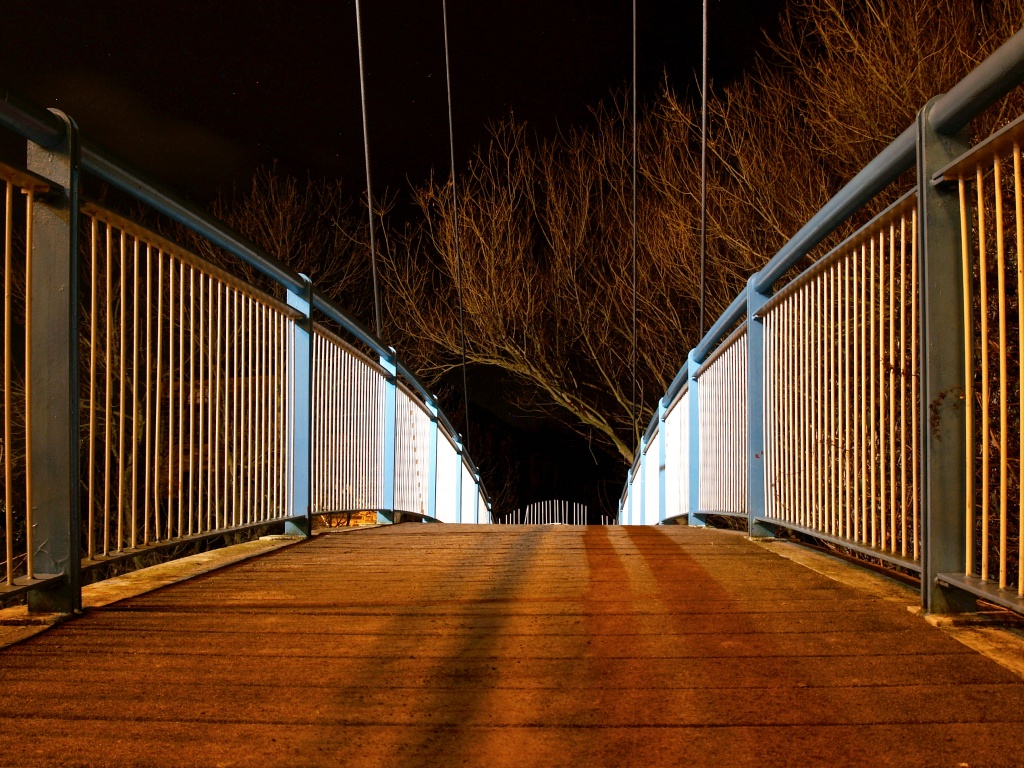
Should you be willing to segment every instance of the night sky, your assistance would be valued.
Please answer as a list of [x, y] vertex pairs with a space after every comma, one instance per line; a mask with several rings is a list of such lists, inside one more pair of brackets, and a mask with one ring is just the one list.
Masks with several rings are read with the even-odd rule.
[[[364, 186], [354, 2], [132, 2], [57, 2], [44, 12], [29, 2], [0, 2], [0, 82], [46, 107], [60, 107], [77, 118], [83, 133], [159, 179], [201, 201], [220, 188], [247, 181], [256, 165], [272, 162], [297, 175], [342, 177], [356, 196]], [[487, 136], [486, 125], [513, 112], [544, 136], [564, 124], [586, 121], [588, 108], [631, 77], [631, 4], [622, 0], [517, 0], [513, 2], [449, 1], [449, 16], [457, 155], [461, 161]], [[435, 170], [447, 174], [448, 157], [441, 0], [367, 0], [362, 6], [375, 192], [387, 187], [400, 191]], [[653, 96], [666, 73], [674, 89], [694, 91], [700, 74], [700, 1], [640, 0], [640, 98]], [[725, 84], [749, 65], [778, 16], [781, 0], [711, 0], [712, 79]]]
[[[202, 205], [235, 184], [244, 189], [256, 167], [276, 162], [280, 170], [299, 176], [341, 178], [351, 197], [361, 196], [365, 186], [354, 1], [236, 3], [189, 0], [52, 3], [43, 11], [35, 4], [0, 0], [0, 84], [43, 106], [61, 108], [76, 118], [85, 136]], [[518, 0], [514, 2], [448, 1], [457, 163], [463, 164], [475, 146], [488, 140], [487, 124], [514, 115], [543, 137], [562, 126], [587, 122], [590, 107], [631, 80], [632, 6], [624, 0]], [[407, 200], [406, 191], [434, 171], [447, 177], [449, 160], [441, 0], [364, 0], [362, 9], [375, 195], [387, 188], [399, 194], [399, 216]], [[585, 501], [593, 514], [613, 512], [624, 471], [619, 463], [553, 423], [531, 418], [507, 404], [504, 391], [512, 384], [500, 375], [477, 370], [471, 377], [474, 431], [495, 442], [487, 452], [520, 464], [520, 504], [554, 497]], [[701, 3], [697, 0], [639, 0], [640, 99], [652, 99], [666, 78], [673, 89], [697, 97], [701, 62]], [[710, 0], [712, 84], [727, 85], [765, 51], [763, 30], [775, 28], [783, 0]], [[0, 143], [0, 150], [22, 151], [21, 145]]]

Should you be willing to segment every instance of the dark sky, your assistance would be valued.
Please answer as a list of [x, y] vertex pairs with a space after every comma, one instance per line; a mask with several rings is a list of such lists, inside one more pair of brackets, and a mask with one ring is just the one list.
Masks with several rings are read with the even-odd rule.
[[[343, 177], [357, 195], [364, 185], [354, 0], [327, 2], [217, 2], [190, 0], [50, 3], [45, 12], [33, 3], [1, 1], [0, 11], [0, 82], [42, 105], [61, 107], [77, 118], [85, 134], [156, 177], [202, 201], [217, 188], [247, 179], [256, 165], [276, 160], [291, 173]], [[449, 14], [457, 153], [464, 161], [473, 145], [487, 140], [486, 123], [514, 114], [548, 135], [560, 124], [585, 121], [588, 107], [628, 80], [631, 72], [631, 4], [623, 0], [516, 0], [512, 2], [449, 0]], [[375, 189], [402, 187], [448, 165], [441, 0], [364, 0], [363, 17]], [[700, 0], [639, 0], [641, 98], [655, 94], [664, 71], [678, 90], [692, 89], [700, 72]], [[728, 82], [751, 63], [763, 39], [762, 26], [774, 26], [782, 0], [711, 0], [712, 74], [717, 82]]]
[[[102, 2], [58, 0], [45, 5], [0, 0], [0, 83], [45, 107], [60, 107], [77, 119], [84, 135], [150, 175], [203, 204], [234, 183], [246, 187], [255, 167], [273, 162], [296, 176], [341, 177], [353, 198], [362, 194], [365, 185], [354, 0], [233, 2], [213, 0], [142, 0]], [[514, 114], [542, 135], [588, 119], [588, 108], [631, 80], [631, 4], [628, 0], [448, 0], [457, 160], [463, 164], [474, 146], [487, 140], [487, 124]], [[363, 0], [363, 16], [375, 195], [386, 187], [403, 192], [435, 170], [446, 176], [449, 164], [441, 0]], [[592, 514], [612, 513], [622, 478], [618, 460], [593, 451], [587, 442], [549, 424], [543, 440], [526, 424], [505, 433], [500, 426], [483, 430], [499, 460], [521, 465], [519, 474], [504, 466], [502, 483], [519, 485], [519, 504], [556, 496], [593, 504], [605, 495], [607, 508], [593, 507]], [[701, 0], [639, 0], [640, 94], [646, 100], [656, 95], [665, 73], [674, 89], [696, 94], [701, 62]], [[763, 47], [763, 27], [774, 28], [784, 0], [711, 0], [711, 73], [719, 86], [736, 78]], [[470, 390], [475, 406], [515, 422], [515, 410], [503, 406], [505, 384], [476, 372]], [[24, 151], [0, 136], [0, 150]], [[569, 454], [583, 461], [566, 464]]]

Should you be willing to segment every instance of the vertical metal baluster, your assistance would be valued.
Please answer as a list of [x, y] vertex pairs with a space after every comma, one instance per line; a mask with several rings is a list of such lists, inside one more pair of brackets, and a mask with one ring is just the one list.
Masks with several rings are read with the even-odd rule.
[[[974, 549], [975, 532], [974, 509], [975, 482], [974, 467], [976, 452], [974, 440], [974, 358], [973, 331], [973, 285], [971, 257], [971, 233], [968, 227], [968, 213], [965, 178], [961, 175], [958, 180], [960, 207], [961, 243], [964, 306], [965, 400], [966, 472], [965, 522], [966, 530], [966, 547], [965, 558], [967, 575], [973, 575], [975, 570]], [[915, 366], [915, 375], [919, 374]]]
[[[344, 485], [335, 485], [335, 508], [347, 502], [349, 508], [372, 507], [377, 505], [376, 497], [367, 490], [376, 482], [377, 465], [375, 457], [369, 464], [365, 478], [356, 471], [361, 453], [365, 456], [369, 446], [377, 446], [377, 442], [367, 442], [371, 438], [365, 409], [372, 398], [368, 383], [370, 371], [340, 348], [335, 348], [334, 353], [338, 384], [335, 391], [336, 428], [333, 452], [336, 464], [344, 469]], [[341, 377], [342, 370], [346, 378], [343, 385]], [[351, 454], [345, 450], [346, 446], [352, 450]]]
[[253, 468], [254, 508], [254, 519], [263, 519], [263, 509], [262, 478], [265, 461], [265, 448], [263, 430], [263, 411], [262, 380], [265, 373], [265, 362], [263, 358], [263, 307], [261, 303], [254, 302], [254, 352], [255, 368], [252, 383], [253, 388], [254, 412], [251, 427], [253, 431], [255, 463]]
[[163, 251], [158, 248], [157, 255], [158, 262], [157, 301], [157, 334], [156, 357], [156, 375], [154, 404], [155, 426], [154, 465], [153, 480], [154, 506], [153, 530], [156, 542], [161, 540], [160, 510], [159, 488], [161, 483], [160, 462], [160, 452], [162, 417], [161, 401], [162, 381], [163, 316], [162, 312], [163, 304], [163, 284], [164, 266]]
[[[31, 344], [26, 344], [25, 355], [25, 393], [24, 397], [25, 413], [25, 446], [26, 452], [25, 465], [26, 487], [25, 534], [26, 558], [26, 577], [30, 579], [35, 578], [34, 559], [35, 550], [33, 517], [34, 515], [32, 477], [32, 390], [28, 384], [32, 379], [32, 365]], [[32, 266], [34, 199], [32, 194], [26, 194], [26, 224], [25, 247], [26, 261], [25, 284], [25, 339], [33, 339], [32, 316]]]
[[828, 348], [829, 344], [829, 292], [828, 267], [817, 276], [819, 299], [818, 326], [819, 330], [819, 355], [818, 374], [819, 384], [818, 395], [820, 416], [819, 421], [819, 454], [821, 458], [820, 491], [818, 530], [828, 532], [830, 522], [830, 505], [831, 487], [829, 455], [830, 432], [829, 425], [829, 412], [830, 408], [829, 381], [830, 373]]
[[4, 534], [6, 554], [6, 584], [14, 585], [14, 538], [11, 533], [14, 529], [14, 514], [12, 502], [13, 472], [12, 451], [12, 428], [13, 416], [11, 404], [11, 380], [12, 358], [11, 332], [12, 322], [13, 220], [13, 183], [5, 180], [4, 278], [4, 417], [5, 523]]
[[843, 268], [841, 298], [842, 368], [842, 384], [843, 398], [842, 409], [843, 417], [842, 430], [843, 438], [841, 459], [842, 473], [841, 479], [844, 491], [843, 524], [843, 536], [848, 539], [853, 538], [851, 523], [853, 504], [853, 476], [850, 470], [850, 463], [853, 457], [851, 433], [854, 432], [851, 409], [851, 337], [854, 327], [851, 317], [851, 270], [854, 264], [856, 250], [843, 256]]
[[126, 235], [122, 230], [119, 239], [120, 273], [120, 306], [119, 310], [120, 322], [120, 355], [119, 366], [120, 374], [118, 430], [118, 492], [117, 515], [117, 551], [121, 552], [124, 548], [123, 527], [124, 518], [125, 458], [125, 411], [126, 389], [126, 314], [125, 309], [127, 304]]
[[259, 487], [261, 519], [268, 519], [268, 510], [269, 494], [267, 484], [269, 464], [270, 460], [268, 418], [268, 408], [269, 404], [267, 386], [269, 369], [268, 326], [269, 314], [267, 305], [259, 304], [260, 318], [260, 338], [259, 355], [262, 362], [259, 369], [261, 375], [257, 381], [259, 408], [259, 433], [261, 445], [261, 455], [259, 467]]
[[153, 344], [152, 321], [152, 246], [146, 243], [146, 300], [144, 304], [146, 315], [146, 363], [144, 396], [145, 418], [145, 464], [143, 526], [143, 544], [148, 545], [150, 541], [150, 505], [153, 500], [152, 474], [154, 458], [153, 453], [152, 425], [153, 423], [152, 410], [150, 406], [152, 388], [152, 358]]
[[889, 225], [889, 294], [888, 298], [889, 320], [889, 471], [889, 552], [896, 552], [896, 313], [898, 309], [896, 302], [896, 223], [894, 219]]
[[218, 386], [218, 397], [223, 396], [223, 407], [218, 407], [218, 415], [223, 411], [223, 426], [218, 430], [221, 437], [221, 443], [223, 447], [223, 467], [221, 472], [223, 488], [220, 498], [223, 510], [222, 515], [223, 525], [226, 529], [231, 526], [231, 495], [229, 483], [230, 464], [229, 459], [230, 410], [229, 406], [230, 370], [230, 308], [231, 288], [225, 283], [222, 287], [223, 297], [220, 301], [218, 309], [220, 334], [223, 339], [222, 361], [223, 375], [223, 386]]
[[999, 541], [999, 589], [1005, 589], [1007, 585], [1007, 546], [1008, 440], [1008, 377], [1006, 316], [1005, 243], [1001, 161], [996, 157], [993, 161], [993, 190], [995, 201], [997, 256], [997, 270], [999, 361]]
[[[1015, 219], [1016, 230], [1015, 249], [1017, 269], [1018, 337], [1018, 419], [1024, 421], [1024, 308], [1020, 305], [1024, 296], [1024, 255], [1021, 250], [1024, 246], [1024, 204], [1022, 198], [1021, 150], [1018, 142], [1013, 143]], [[1024, 427], [1019, 432], [1018, 517], [1018, 595], [1024, 596]]]
[[[912, 410], [914, 414], [919, 413], [918, 397], [919, 377], [918, 373], [919, 315], [919, 302], [917, 212], [916, 206], [911, 212], [911, 313], [913, 320], [911, 328], [912, 375]], [[920, 421], [917, 417], [912, 422], [912, 464], [913, 490], [912, 494], [914, 543], [914, 559], [918, 560], [920, 556], [920, 504], [919, 481], [920, 462], [919, 445]]]
[[828, 342], [829, 360], [828, 389], [829, 403], [828, 446], [830, 481], [830, 509], [828, 527], [828, 532], [833, 535], [838, 534], [837, 527], [840, 486], [837, 474], [838, 447], [839, 443], [836, 386], [837, 388], [837, 361], [838, 357], [837, 328], [837, 274], [838, 262], [834, 261], [829, 268], [829, 292], [828, 311], [829, 321]]
[[177, 492], [178, 497], [177, 510], [177, 529], [179, 538], [184, 535], [184, 494], [183, 490], [184, 470], [184, 444], [185, 364], [185, 266], [184, 261], [179, 261], [179, 272], [178, 311], [179, 320], [178, 327], [178, 429], [177, 433], [178, 451]]
[[886, 301], [885, 291], [886, 287], [886, 241], [884, 229], [878, 233], [878, 303], [876, 309], [878, 316], [878, 332], [876, 354], [878, 361], [878, 376], [875, 380], [878, 390], [877, 438], [878, 442], [878, 469], [879, 491], [877, 502], [879, 522], [879, 539], [877, 545], [880, 549], [886, 549], [889, 535], [888, 516], [886, 508], [888, 499], [887, 488], [887, 427], [886, 394], [887, 390], [886, 359], [887, 350], [885, 313]]
[[899, 293], [900, 327], [899, 334], [900, 420], [900, 480], [901, 556], [905, 558], [908, 554], [908, 505], [907, 466], [907, 418], [906, 397], [908, 388], [907, 377], [907, 353], [906, 328], [907, 324], [906, 267], [906, 213], [901, 215], [900, 228], [900, 288]]
[[859, 541], [866, 544], [871, 540], [869, 536], [870, 482], [868, 476], [868, 461], [870, 453], [868, 439], [869, 412], [870, 398], [869, 392], [868, 333], [871, 317], [873, 317], [868, 298], [870, 294], [868, 263], [873, 260], [873, 248], [869, 249], [867, 244], [863, 244], [861, 250], [861, 263], [860, 322], [861, 327], [860, 360], [861, 380], [859, 404], [861, 429], [861, 472], [859, 484], [861, 490], [860, 527], [861, 535]]
[[239, 376], [239, 418], [241, 427], [239, 452], [240, 456], [239, 474], [240, 524], [244, 524], [250, 520], [249, 510], [252, 505], [248, 487], [249, 465], [252, 459], [249, 451], [250, 421], [247, 416], [249, 403], [248, 392], [248, 385], [250, 370], [252, 366], [249, 351], [250, 338], [249, 315], [249, 297], [243, 294], [240, 298], [240, 329], [239, 346], [241, 365]]
[[207, 336], [204, 332], [207, 326], [206, 313], [207, 276], [201, 271], [198, 279], [199, 293], [198, 350], [199, 355], [198, 376], [198, 436], [199, 470], [197, 478], [197, 526], [199, 533], [207, 530], [205, 513], [208, 508], [208, 483], [207, 479], [210, 455], [206, 430], [208, 388], [209, 390], [208, 361], [209, 357]]
[[194, 518], [196, 513], [195, 498], [196, 475], [195, 470], [195, 455], [196, 451], [195, 436], [195, 427], [196, 385], [195, 378], [196, 368], [195, 364], [197, 347], [195, 334], [196, 330], [195, 321], [195, 267], [190, 265], [189, 272], [189, 386], [188, 406], [189, 412], [188, 418], [189, 424], [189, 481], [188, 504], [188, 527], [187, 532], [189, 536], [195, 534]]
[[983, 171], [979, 165], [976, 174], [979, 244], [979, 274], [980, 278], [979, 299], [981, 314], [981, 330], [980, 341], [982, 374], [981, 378], [982, 452], [981, 562], [981, 578], [985, 580], [989, 579], [989, 530], [990, 498], [990, 423], [991, 419], [990, 406], [990, 392], [988, 303], [986, 223], [985, 216]]
[[235, 526], [240, 525], [241, 515], [241, 466], [240, 445], [241, 425], [239, 415], [240, 392], [242, 377], [241, 354], [242, 338], [241, 331], [242, 325], [241, 316], [242, 297], [240, 291], [234, 291], [234, 318], [233, 327], [236, 332], [232, 335], [233, 363], [233, 373], [232, 398], [231, 406], [233, 415], [232, 446], [233, 468], [233, 513], [232, 518]]
[[276, 410], [278, 445], [277, 480], [278, 484], [276, 508], [279, 516], [285, 515], [286, 483], [287, 474], [286, 467], [286, 442], [285, 437], [289, 431], [286, 414], [287, 393], [285, 389], [288, 356], [286, 331], [288, 327], [288, 317], [279, 314], [277, 333], [277, 412]]
[[4, 534], [6, 554], [6, 582], [9, 586], [14, 584], [14, 538], [11, 533], [14, 529], [14, 515], [12, 503], [13, 470], [11, 445], [12, 447], [11, 371], [12, 367], [11, 330], [12, 325], [13, 217], [13, 183], [5, 180], [4, 280], [4, 417], [5, 523]]
[[260, 304], [260, 310], [261, 338], [260, 356], [262, 363], [260, 367], [260, 377], [258, 382], [260, 410], [259, 427], [262, 446], [262, 454], [260, 464], [260, 490], [262, 497], [260, 505], [261, 513], [261, 518], [265, 520], [269, 517], [269, 500], [268, 475], [270, 457], [269, 444], [268, 411], [269, 400], [267, 387], [269, 367], [268, 349], [268, 324], [269, 314], [266, 305]]
[[255, 469], [258, 459], [256, 455], [255, 424], [256, 397], [255, 388], [255, 379], [258, 374], [258, 366], [256, 355], [257, 326], [256, 321], [256, 300], [249, 299], [249, 352], [250, 368], [248, 372], [248, 408], [246, 421], [249, 438], [248, 452], [249, 460], [247, 467], [248, 472], [247, 481], [249, 499], [248, 522], [256, 519], [258, 501], [256, 496]]
[[211, 531], [219, 528], [219, 511], [217, 506], [218, 490], [218, 460], [220, 447], [217, 420], [217, 404], [219, 367], [217, 353], [217, 346], [219, 342], [219, 328], [217, 322], [217, 294], [219, 284], [211, 274], [208, 278], [208, 317], [207, 322], [208, 344], [208, 361], [207, 384], [208, 397], [207, 408], [207, 437], [208, 449], [206, 474], [207, 486], [205, 495], [207, 524], [207, 530]]
[[809, 472], [808, 457], [809, 447], [807, 437], [809, 422], [806, 399], [806, 380], [807, 334], [808, 330], [805, 311], [806, 293], [804, 285], [795, 294], [794, 330], [796, 353], [796, 370], [795, 405], [797, 422], [795, 436], [798, 473], [798, 495], [795, 510], [795, 522], [804, 526], [809, 502], [807, 490], [809, 485]]
[[87, 498], [88, 517], [87, 526], [87, 556], [91, 561], [95, 556], [95, 506], [94, 502], [95, 460], [96, 409], [95, 398], [97, 329], [98, 307], [97, 265], [98, 241], [98, 222], [93, 217], [90, 221], [90, 372], [89, 399], [88, 442], [88, 465]]
[[214, 523], [217, 528], [228, 527], [228, 522], [226, 516], [226, 509], [221, 508], [220, 467], [220, 458], [222, 442], [221, 419], [221, 383], [223, 339], [223, 310], [224, 296], [223, 285], [218, 281], [216, 285], [217, 307], [217, 313], [215, 325], [216, 333], [216, 348], [214, 362], [215, 397], [214, 408], [214, 429], [212, 435], [214, 447], [214, 478], [213, 482], [214, 490], [213, 498], [214, 502]]
[[[788, 369], [788, 362], [791, 345], [788, 340], [788, 315], [790, 304], [788, 299], [778, 305], [775, 311], [777, 317], [774, 327], [776, 337], [777, 359], [775, 385], [777, 390], [776, 399], [778, 406], [778, 430], [774, 440], [776, 459], [776, 505], [773, 517], [777, 519], [787, 519], [790, 501], [789, 494], [791, 479], [788, 464], [788, 440], [791, 432], [789, 406], [790, 379]], [[684, 410], [680, 416], [686, 415]]]
[[103, 503], [103, 541], [102, 552], [104, 556], [109, 555], [110, 519], [110, 485], [112, 441], [111, 434], [113, 379], [113, 367], [111, 363], [112, 307], [112, 234], [110, 224], [105, 225], [105, 280], [106, 290], [104, 298], [105, 310], [105, 348], [104, 371], [105, 375], [104, 428], [104, 480]]
[[168, 370], [168, 391], [167, 402], [168, 406], [167, 421], [168, 432], [167, 451], [167, 500], [166, 539], [173, 539], [174, 476], [174, 428], [175, 422], [173, 410], [174, 400], [174, 387], [176, 374], [175, 361], [175, 338], [174, 334], [175, 298], [175, 277], [174, 258], [168, 253], [168, 353], [169, 357]]
[[805, 324], [804, 347], [804, 402], [807, 426], [805, 433], [807, 464], [806, 500], [803, 518], [803, 526], [808, 527], [814, 526], [817, 483], [817, 462], [815, 424], [814, 380], [816, 372], [817, 358], [815, 354], [814, 322], [815, 316], [813, 285], [809, 283], [804, 286], [803, 292], [805, 297], [803, 318], [801, 322]]
[[869, 504], [871, 528], [871, 546], [879, 546], [878, 533], [878, 516], [876, 512], [877, 500], [877, 455], [878, 433], [876, 426], [877, 400], [877, 366], [878, 348], [876, 332], [877, 281], [876, 276], [876, 242], [873, 237], [870, 242], [870, 296], [869, 303], [870, 325], [870, 393], [869, 416], [870, 456], [870, 495]]
[[280, 479], [283, 477], [280, 464], [282, 449], [280, 439], [284, 429], [282, 421], [282, 394], [280, 390], [281, 378], [281, 363], [283, 356], [283, 350], [281, 334], [281, 316], [275, 311], [271, 311], [270, 348], [272, 365], [270, 379], [268, 385], [271, 399], [270, 420], [271, 447], [270, 490], [271, 501], [270, 503], [271, 517], [279, 517], [281, 508], [280, 493]]
[[140, 321], [139, 310], [140, 304], [139, 300], [140, 288], [139, 274], [140, 262], [140, 240], [136, 236], [133, 241], [133, 280], [132, 284], [133, 302], [132, 327], [132, 433], [131, 437], [132, 443], [131, 461], [132, 473], [130, 546], [134, 550], [138, 544], [138, 446], [139, 440], [138, 427], [140, 418], [138, 393], [140, 384], [139, 365], [139, 327]]
[[785, 520], [796, 523], [799, 501], [799, 431], [797, 399], [798, 395], [798, 379], [799, 343], [796, 330], [797, 326], [798, 302], [796, 295], [792, 295], [785, 301], [786, 313], [786, 348], [787, 366], [785, 378], [787, 408], [786, 451], [787, 475], [787, 504]]

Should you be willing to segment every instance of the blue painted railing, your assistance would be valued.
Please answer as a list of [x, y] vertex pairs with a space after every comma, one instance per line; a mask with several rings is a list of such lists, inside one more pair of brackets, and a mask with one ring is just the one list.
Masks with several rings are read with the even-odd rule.
[[[117, 561], [129, 562], [148, 551], [276, 523], [308, 536], [315, 514], [370, 512], [382, 524], [407, 519], [489, 524], [491, 508], [478, 471], [434, 397], [390, 348], [300, 275], [207, 214], [80, 138], [74, 121], [60, 112], [46, 111], [4, 92], [0, 102], [0, 126], [28, 140], [26, 168], [0, 167], [4, 200], [6, 277], [18, 279], [25, 264], [23, 318], [7, 290], [5, 357], [5, 572], [0, 599], [26, 594], [31, 609], [67, 612], [79, 608], [81, 571]], [[95, 177], [251, 267], [280, 289], [284, 301], [269, 295], [159, 235], [99, 205], [78, 199], [82, 174]], [[13, 451], [12, 427], [25, 433], [23, 453]], [[24, 394], [15, 392], [12, 379], [25, 376]], [[24, 326], [24, 346], [10, 331]]]
[[[1024, 80], [1024, 33], [1020, 31], [953, 88], [922, 107], [917, 120], [871, 161], [754, 275], [691, 352], [661, 400], [641, 440], [620, 503], [620, 521], [639, 525], [683, 520], [701, 526], [714, 514], [745, 518], [750, 536], [769, 537], [786, 528], [921, 577], [922, 605], [931, 612], [972, 609], [978, 596], [1024, 613], [1024, 551], [1019, 498], [1024, 485], [1012, 446], [1020, 442], [1021, 405], [1008, 397], [1024, 383], [1024, 376], [1006, 344], [1007, 328], [1024, 326], [1019, 300], [1024, 285], [1005, 276], [1021, 248], [1021, 120], [971, 148], [965, 125]], [[916, 185], [895, 203], [797, 277], [782, 285], [794, 266], [910, 169], [916, 167]]]

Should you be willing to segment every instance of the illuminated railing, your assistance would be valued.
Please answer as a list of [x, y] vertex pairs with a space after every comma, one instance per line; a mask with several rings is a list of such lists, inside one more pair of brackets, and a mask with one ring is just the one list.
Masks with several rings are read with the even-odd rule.
[[963, 287], [966, 445], [965, 534], [966, 538], [964, 574], [942, 574], [944, 582], [974, 588], [989, 597], [1012, 595], [1024, 599], [1024, 509], [1020, 495], [1024, 484], [1024, 432], [1021, 421], [1024, 416], [1024, 311], [1020, 303], [1024, 295], [1024, 216], [1021, 147], [1024, 136], [1024, 118], [1019, 119], [966, 153], [937, 175], [937, 180], [954, 183], [959, 202]]
[[0, 165], [0, 179], [3, 183], [3, 272], [4, 278], [3, 399], [4, 431], [3, 435], [4, 499], [3, 555], [4, 561], [3, 592], [15, 594], [54, 577], [37, 571], [34, 555], [33, 497], [30, 467], [31, 459], [31, 397], [25, 382], [32, 365], [31, 349], [25, 342], [31, 332], [32, 321], [31, 286], [31, 259], [35, 196], [49, 191], [50, 185], [38, 177]]
[[747, 359], [746, 328], [745, 323], [726, 339], [714, 354], [708, 358], [696, 375], [700, 380], [700, 396], [698, 400], [699, 450], [702, 482], [699, 486], [699, 510], [729, 515], [746, 515], [747, 494], [746, 411]]
[[286, 438], [289, 433], [288, 372], [294, 310], [250, 287], [176, 245], [100, 207], [83, 205], [87, 257], [81, 271], [88, 295], [84, 305], [82, 419], [86, 442], [84, 494], [85, 557], [90, 564], [138, 548], [287, 518], [290, 474]]
[[559, 499], [550, 499], [529, 504], [512, 512], [503, 520], [498, 521], [506, 524], [523, 525], [565, 524], [578, 525], [585, 525], [588, 521], [588, 511], [585, 504]]
[[[814, 216], [747, 285], [693, 350], [663, 398], [641, 441], [620, 502], [619, 521], [651, 524], [685, 517], [690, 525], [704, 525], [710, 515], [745, 517], [750, 536], [771, 537], [786, 529], [884, 565], [920, 575], [923, 606], [930, 611], [973, 610], [978, 596], [1024, 613], [1024, 546], [1022, 508], [1024, 445], [1024, 315], [1020, 309], [1024, 284], [1021, 148], [1024, 117], [971, 149], [962, 129], [1024, 79], [1024, 34], [1022, 30], [946, 94], [929, 102], [911, 125]], [[913, 167], [917, 184], [838, 247], [819, 257], [816, 247]], [[808, 255], [816, 261], [795, 278], [792, 269]]]
[[764, 327], [764, 362], [766, 520], [782, 522], [788, 527], [863, 545], [882, 558], [915, 570], [920, 557], [919, 434], [918, 324], [920, 320], [917, 284], [916, 243], [916, 195], [911, 193], [772, 297], [761, 310]]
[[[4, 323], [4, 573], [0, 601], [26, 592], [30, 610], [69, 612], [80, 607], [82, 570], [120, 562], [127, 565], [150, 550], [180, 551], [182, 543], [281, 524], [288, 533], [309, 535], [314, 515], [358, 512], [375, 514], [378, 523], [411, 520], [490, 523], [490, 506], [477, 470], [433, 397], [388, 347], [297, 274], [207, 215], [79, 139], [74, 122], [60, 113], [45, 111], [7, 95], [0, 105], [0, 124], [28, 138], [28, 172], [0, 166], [3, 185], [5, 306]], [[260, 289], [107, 208], [78, 198], [81, 173], [89, 174], [194, 234], [228, 263], [254, 267], [269, 288]]]

